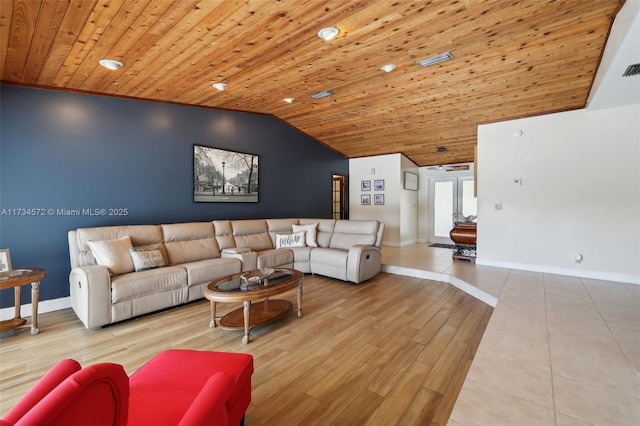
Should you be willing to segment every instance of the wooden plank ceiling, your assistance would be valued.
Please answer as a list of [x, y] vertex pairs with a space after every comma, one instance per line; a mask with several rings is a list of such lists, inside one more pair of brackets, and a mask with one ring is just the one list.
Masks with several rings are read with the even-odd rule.
[[[449, 0], [445, 1], [319, 0], [136, 0], [0, 0], [0, 74], [5, 83], [78, 91], [271, 114], [349, 158], [401, 152], [420, 166], [473, 161], [477, 124], [581, 108], [585, 106], [613, 18], [624, 0]], [[426, 69], [415, 62], [450, 50], [455, 59]], [[340, 29], [340, 35], [328, 42], [317, 37], [318, 30], [329, 25]], [[124, 62], [122, 69], [112, 72], [97, 63], [105, 57]], [[316, 101], [309, 95], [326, 90], [336, 94]], [[215, 82], [226, 82], [229, 88], [221, 93], [210, 86]], [[387, 74], [379, 68], [390, 62], [398, 67]], [[287, 96], [297, 99], [290, 104], [283, 101]], [[435, 152], [441, 146], [448, 148], [444, 154]]]

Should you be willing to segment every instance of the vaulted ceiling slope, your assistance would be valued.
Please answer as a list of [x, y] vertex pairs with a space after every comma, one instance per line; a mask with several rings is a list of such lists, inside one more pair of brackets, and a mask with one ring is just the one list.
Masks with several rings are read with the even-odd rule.
[[[8, 83], [271, 114], [349, 158], [401, 152], [420, 166], [473, 161], [477, 124], [568, 110], [584, 108], [612, 21], [624, 0], [444, 0], [440, 1], [326, 0], [66, 0], [0, 0], [0, 76]], [[415, 62], [450, 51], [454, 59], [424, 68]], [[320, 28], [334, 26], [341, 31], [332, 41], [322, 41], [317, 35]], [[118, 60], [125, 65], [115, 72], [99, 66], [99, 60], [106, 58]], [[328, 89], [335, 93], [320, 100], [309, 96]], [[397, 65], [394, 71], [386, 73], [379, 69], [389, 62]], [[211, 87], [215, 81], [229, 84], [224, 92]], [[435, 151], [440, 145], [448, 149], [443, 154]], [[296, 99], [291, 104], [282, 101], [289, 96]]]

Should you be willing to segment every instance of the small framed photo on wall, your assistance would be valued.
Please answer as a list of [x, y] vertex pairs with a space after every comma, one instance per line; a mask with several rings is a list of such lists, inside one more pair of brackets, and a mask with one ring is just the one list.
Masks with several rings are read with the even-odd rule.
[[361, 181], [361, 190], [364, 191], [370, 191], [371, 189], [371, 181], [369, 180], [365, 180]]
[[11, 274], [11, 269], [12, 271], [11, 265], [10, 254], [8, 249], [0, 249], [0, 276], [6, 276]]
[[382, 179], [378, 180], [374, 180], [374, 190], [376, 191], [380, 191], [384, 190], [384, 180]]
[[374, 204], [377, 205], [384, 205], [384, 194], [375, 194], [374, 197]]
[[369, 194], [362, 194], [361, 197], [361, 205], [371, 205], [371, 195]]

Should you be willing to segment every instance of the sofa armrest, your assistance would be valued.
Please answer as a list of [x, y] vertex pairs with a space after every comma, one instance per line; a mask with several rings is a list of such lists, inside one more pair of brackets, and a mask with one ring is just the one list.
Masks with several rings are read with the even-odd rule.
[[241, 271], [243, 272], [256, 269], [257, 267], [257, 253], [253, 251], [249, 248], [235, 247], [233, 248], [226, 248], [222, 250], [221, 255], [222, 258], [235, 258], [240, 260], [242, 264]]
[[89, 265], [80, 267], [73, 268], [69, 276], [71, 305], [77, 316], [82, 321], [86, 328], [93, 328], [111, 323], [111, 278], [107, 268], [101, 265]]
[[219, 372], [210, 377], [202, 389], [198, 394], [180, 421], [178, 426], [204, 425], [217, 426], [227, 425], [228, 419], [226, 404], [235, 385], [235, 380], [231, 374], [224, 372]]
[[355, 245], [350, 248], [347, 261], [347, 279], [352, 282], [359, 283], [368, 280], [381, 271], [381, 251], [378, 247], [370, 245]]

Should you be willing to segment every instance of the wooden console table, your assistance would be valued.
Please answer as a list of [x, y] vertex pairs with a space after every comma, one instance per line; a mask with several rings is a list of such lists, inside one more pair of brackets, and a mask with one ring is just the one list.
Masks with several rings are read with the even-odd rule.
[[32, 288], [31, 293], [32, 314], [31, 321], [31, 335], [39, 334], [37, 320], [39, 297], [39, 288], [40, 282], [46, 275], [46, 270], [38, 268], [28, 268], [26, 269], [16, 269], [12, 270], [10, 275], [0, 277], [0, 290], [14, 288], [15, 300], [15, 314], [14, 318], [0, 322], [0, 332], [4, 332], [10, 330], [21, 327], [26, 323], [26, 319], [21, 317], [21, 287], [30, 283]]
[[452, 257], [455, 259], [460, 259], [469, 260], [475, 262], [476, 256], [476, 242], [477, 222], [455, 222], [455, 226], [450, 232], [450, 238], [456, 245], [456, 249]]

